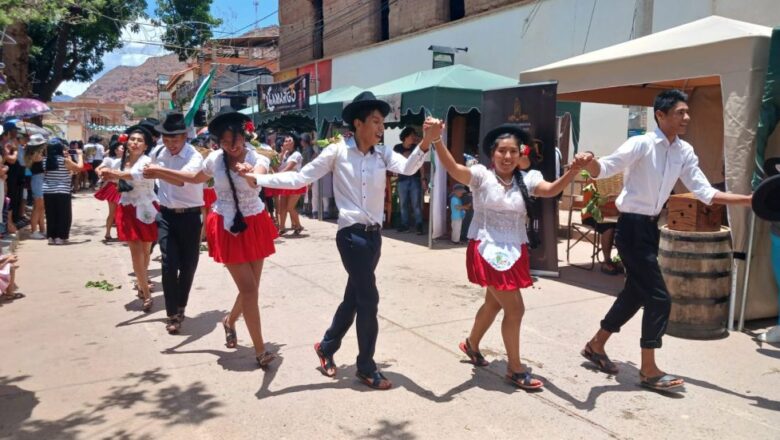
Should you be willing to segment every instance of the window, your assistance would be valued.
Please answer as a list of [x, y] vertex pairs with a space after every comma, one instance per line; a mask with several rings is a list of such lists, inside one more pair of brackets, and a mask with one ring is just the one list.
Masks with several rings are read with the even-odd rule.
[[465, 9], [464, 0], [449, 0], [450, 8], [450, 21], [459, 20], [465, 16]]

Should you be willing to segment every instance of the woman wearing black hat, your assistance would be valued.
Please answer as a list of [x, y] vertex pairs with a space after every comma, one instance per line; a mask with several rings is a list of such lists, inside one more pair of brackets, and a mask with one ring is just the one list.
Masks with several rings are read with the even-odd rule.
[[[286, 224], [287, 215], [289, 214], [294, 235], [299, 235], [303, 229], [296, 207], [301, 196], [306, 193], [307, 186], [295, 189], [283, 189], [277, 190], [279, 197], [279, 222], [280, 234], [287, 233]], [[294, 133], [287, 133], [283, 138], [281, 164], [278, 172], [291, 171], [300, 172], [302, 165], [303, 157], [300, 151], [300, 141], [298, 135]]]
[[[485, 301], [477, 313], [469, 336], [459, 347], [476, 367], [489, 365], [479, 350], [480, 341], [495, 319], [499, 311], [503, 310], [502, 335], [508, 359], [506, 379], [521, 389], [532, 390], [542, 388], [543, 382], [531, 375], [530, 368], [523, 367], [520, 357], [520, 327], [525, 308], [520, 290], [532, 286], [530, 273], [527, 225], [531, 197], [554, 197], [573, 179], [583, 164], [576, 163], [559, 179], [551, 183], [544, 180], [540, 172], [535, 170], [521, 171], [523, 167], [528, 168], [532, 142], [530, 134], [517, 126], [508, 124], [489, 131], [483, 142], [483, 151], [491, 160], [491, 169], [481, 165], [467, 167], [456, 162], [440, 137], [433, 142], [437, 154], [444, 167], [455, 180], [470, 187], [473, 193], [474, 216], [468, 232], [467, 265], [468, 278], [471, 282], [486, 288]], [[444, 123], [435, 119], [428, 119], [425, 123], [426, 130], [434, 126], [440, 134]]]
[[118, 169], [102, 169], [102, 177], [118, 179], [118, 189], [121, 193], [120, 204], [116, 212], [117, 232], [119, 240], [127, 242], [130, 249], [139, 297], [143, 301], [142, 308], [144, 312], [149, 312], [153, 304], [148, 279], [148, 270], [151, 246], [157, 239], [157, 225], [155, 221], [158, 209], [158, 200], [154, 190], [154, 181], [143, 178], [143, 169], [152, 160], [144, 153], [153, 141], [151, 133], [144, 127], [137, 125], [129, 128], [125, 132], [128, 136], [127, 144], [123, 152]]
[[155, 168], [156, 173], [190, 183], [203, 183], [213, 177], [217, 198], [207, 219], [207, 238], [209, 254], [215, 261], [225, 265], [239, 290], [231, 312], [223, 321], [226, 337], [226, 344], [230, 349], [237, 346], [235, 323], [243, 313], [247, 328], [255, 348], [258, 365], [263, 369], [275, 359], [275, 355], [265, 350], [258, 303], [260, 281], [264, 260], [275, 252], [274, 240], [277, 236], [277, 231], [259, 196], [260, 188], [251, 184], [239, 175], [249, 172], [265, 175], [270, 165], [270, 161], [255, 151], [254, 147], [247, 143], [248, 135], [245, 131], [245, 124], [250, 120], [246, 115], [233, 111], [223, 111], [208, 124], [209, 132], [217, 138], [222, 149], [210, 153], [203, 163], [203, 169], [196, 173], [177, 171], [165, 168]]

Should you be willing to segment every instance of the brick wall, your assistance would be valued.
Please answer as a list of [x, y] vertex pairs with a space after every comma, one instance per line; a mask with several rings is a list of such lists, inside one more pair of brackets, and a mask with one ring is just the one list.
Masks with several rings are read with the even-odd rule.
[[465, 14], [467, 16], [486, 11], [495, 8], [513, 4], [517, 4], [528, 3], [535, 0], [465, 0]]
[[450, 14], [449, 0], [399, 0], [391, 6], [389, 16], [390, 34], [390, 38], [394, 38], [428, 28], [439, 24], [449, 22]]
[[[286, 69], [312, 60], [314, 52], [313, 46], [314, 38], [313, 30], [315, 23], [315, 11], [311, 0], [284, 0], [279, 2], [280, 39], [279, 46], [279, 61], [281, 69]], [[331, 3], [326, 0], [325, 3]]]
[[324, 56], [328, 57], [357, 48], [363, 47], [380, 41], [381, 31], [381, 0], [324, 0], [323, 12], [325, 25], [324, 34]]

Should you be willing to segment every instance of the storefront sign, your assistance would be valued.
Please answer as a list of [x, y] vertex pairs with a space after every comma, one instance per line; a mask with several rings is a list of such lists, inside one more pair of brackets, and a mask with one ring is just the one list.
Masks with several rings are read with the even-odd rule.
[[309, 75], [305, 74], [291, 80], [270, 84], [258, 84], [258, 94], [261, 98], [261, 107], [263, 111], [270, 112], [283, 112], [297, 110], [303, 110], [309, 108]]

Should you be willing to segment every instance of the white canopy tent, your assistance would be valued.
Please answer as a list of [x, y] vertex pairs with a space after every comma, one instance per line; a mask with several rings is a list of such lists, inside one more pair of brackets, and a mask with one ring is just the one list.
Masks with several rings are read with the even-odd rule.
[[[771, 28], [715, 16], [703, 19], [637, 39], [526, 71], [519, 74], [521, 83], [557, 80], [559, 100], [628, 105], [652, 106], [654, 98], [662, 89], [679, 88], [689, 93], [692, 119], [686, 139], [694, 146], [704, 172], [712, 183], [725, 181], [727, 191], [744, 194], [750, 194], [755, 152], [755, 137], [768, 59]], [[770, 264], [769, 224], [759, 219], [756, 224], [749, 284], [746, 318], [751, 319], [776, 316], [778, 312], [777, 295]], [[747, 252], [752, 214], [747, 207], [729, 207], [728, 212], [735, 252]], [[769, 144], [767, 158], [780, 152], [780, 137], [776, 134]], [[746, 267], [740, 263], [737, 268], [736, 286], [742, 286]]]

